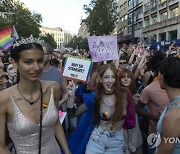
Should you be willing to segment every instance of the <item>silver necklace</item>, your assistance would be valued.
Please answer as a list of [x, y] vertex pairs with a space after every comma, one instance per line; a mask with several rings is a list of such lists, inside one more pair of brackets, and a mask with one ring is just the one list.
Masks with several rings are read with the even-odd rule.
[[34, 101], [30, 101], [24, 97], [24, 96], [21, 92], [19, 88], [19, 84], [17, 84], [17, 87], [18, 91], [23, 98], [25, 100], [31, 105], [32, 105], [37, 102], [40, 98], [41, 94], [39, 94], [38, 98]]

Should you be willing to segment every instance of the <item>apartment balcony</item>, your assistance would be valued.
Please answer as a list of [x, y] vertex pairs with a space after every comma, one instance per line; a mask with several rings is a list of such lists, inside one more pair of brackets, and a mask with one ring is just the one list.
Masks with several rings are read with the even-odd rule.
[[[143, 18], [143, 14], [141, 13], [142, 14], [138, 14], [134, 16], [134, 21], [141, 20]], [[127, 23], [130, 24], [131, 24], [131, 20], [130, 22]]]
[[143, 18], [143, 14], [142, 13], [138, 15], [138, 20], [142, 19]]
[[117, 25], [117, 28], [120, 29], [121, 29], [127, 26], [128, 25], [128, 21], [126, 20], [124, 21], [119, 21]]
[[179, 2], [179, 0], [169, 0], [169, 6], [173, 5]]
[[159, 10], [161, 10], [165, 8], [167, 8], [167, 1], [160, 3], [159, 6]]
[[[134, 2], [134, 9], [136, 9], [143, 5], [143, 2], [135, 1]], [[132, 4], [128, 7], [128, 11], [129, 10], [133, 9], [133, 4]]]
[[156, 11], [157, 13], [157, 6], [155, 6], [151, 8], [151, 14], [155, 13]]
[[144, 17], [148, 16], [149, 14], [149, 10], [148, 10], [144, 12]]
[[179, 22], [180, 24], [180, 16], [176, 16], [176, 17], [171, 18], [161, 22], [159, 22], [155, 24], [144, 27], [143, 28], [142, 30], [143, 32], [144, 33], [159, 29], [174, 25], [178, 24]]

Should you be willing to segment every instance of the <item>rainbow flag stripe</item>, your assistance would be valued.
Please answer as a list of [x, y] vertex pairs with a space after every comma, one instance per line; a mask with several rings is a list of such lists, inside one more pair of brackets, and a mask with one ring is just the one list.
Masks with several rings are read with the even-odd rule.
[[11, 36], [12, 34], [12, 29], [13, 31], [12, 27], [7, 27], [9, 28], [4, 29], [1, 31], [0, 32], [0, 48], [1, 48], [5, 51], [10, 47], [11, 47], [13, 43], [15, 40], [16, 39]]
[[42, 106], [44, 109], [48, 107], [48, 103], [43, 102], [45, 103], [42, 104]]

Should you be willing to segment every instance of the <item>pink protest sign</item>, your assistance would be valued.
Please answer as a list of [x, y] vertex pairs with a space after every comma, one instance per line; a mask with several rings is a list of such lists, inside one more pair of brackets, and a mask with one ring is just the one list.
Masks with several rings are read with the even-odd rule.
[[88, 39], [88, 43], [91, 54], [91, 59], [92, 57], [93, 62], [99, 62], [103, 61], [112, 60], [118, 59], [117, 42], [117, 35], [114, 35], [110, 36], [89, 36]]

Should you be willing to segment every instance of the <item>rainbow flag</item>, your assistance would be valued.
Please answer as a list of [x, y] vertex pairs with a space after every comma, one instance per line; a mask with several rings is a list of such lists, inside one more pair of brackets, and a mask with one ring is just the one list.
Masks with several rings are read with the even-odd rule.
[[4, 28], [1, 32], [0, 30], [0, 48], [1, 48], [5, 51], [10, 47], [11, 47], [15, 40], [16, 39], [12, 37], [13, 27], [9, 27], [5, 29]]

